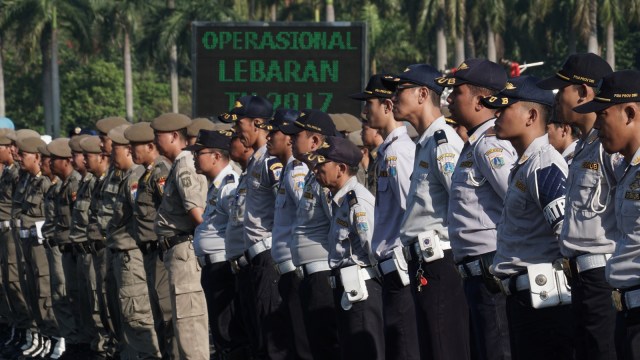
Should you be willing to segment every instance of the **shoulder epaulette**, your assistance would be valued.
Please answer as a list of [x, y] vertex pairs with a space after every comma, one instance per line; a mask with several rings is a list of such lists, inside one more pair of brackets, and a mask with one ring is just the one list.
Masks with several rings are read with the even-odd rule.
[[355, 191], [354, 190], [350, 190], [346, 195], [348, 202], [348, 204], [350, 208], [358, 204], [358, 202]]
[[436, 142], [437, 146], [448, 143], [448, 140], [446, 134], [444, 130], [437, 130], [433, 135]]
[[303, 164], [301, 161], [297, 160], [293, 160], [293, 165], [291, 166], [295, 167], [300, 166]]
[[224, 184], [228, 184], [233, 183], [235, 182], [235, 178], [234, 178], [233, 174], [229, 174], [225, 177], [224, 182]]

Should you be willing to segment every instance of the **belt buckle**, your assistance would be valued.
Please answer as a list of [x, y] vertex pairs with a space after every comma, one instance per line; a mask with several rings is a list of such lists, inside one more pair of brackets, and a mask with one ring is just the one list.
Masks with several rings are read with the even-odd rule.
[[294, 273], [295, 271], [296, 276], [300, 279], [304, 279], [304, 271], [303, 266], [305, 265], [301, 265], [301, 266], [295, 268]]
[[235, 260], [229, 260], [232, 270], [232, 271], [234, 274], [238, 274], [240, 270], [240, 267], [237, 260], [233, 259]]
[[624, 307], [622, 299], [623, 295], [619, 290], [613, 290], [612, 293], [612, 300], [613, 304], [617, 311], [623, 311]]

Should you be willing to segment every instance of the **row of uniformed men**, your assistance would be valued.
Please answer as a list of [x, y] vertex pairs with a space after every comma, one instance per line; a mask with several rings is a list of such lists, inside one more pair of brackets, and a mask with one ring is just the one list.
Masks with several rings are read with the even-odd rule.
[[2, 356], [9, 359], [38, 357], [58, 359], [123, 358], [191, 358], [208, 359], [210, 353], [204, 299], [200, 282], [200, 268], [195, 259], [191, 242], [194, 227], [202, 221], [207, 188], [205, 177], [196, 174], [191, 152], [184, 151], [194, 126], [203, 127], [184, 115], [165, 114], [148, 123], [130, 124], [122, 118], [105, 118], [96, 123], [100, 136], [85, 135], [56, 139], [47, 145], [36, 132], [29, 130], [5, 131], [0, 134], [0, 162], [3, 166], [0, 193], [0, 252], [1, 276], [0, 316], [9, 331], [3, 340]]
[[[632, 359], [638, 356], [640, 277], [636, 264], [638, 176], [627, 175], [640, 163], [637, 125], [640, 75], [633, 71], [613, 72], [603, 59], [593, 54], [573, 54], [555, 75], [542, 81], [530, 76], [508, 79], [502, 67], [486, 60], [468, 59], [452, 75], [443, 77], [430, 65], [414, 64], [398, 75], [373, 75], [365, 91], [351, 97], [363, 102], [367, 125], [378, 130], [384, 139], [376, 159], [377, 188], [374, 197], [354, 178], [361, 156], [354, 145], [338, 137], [328, 115], [314, 110], [278, 110], [272, 120], [271, 104], [259, 96], [243, 96], [220, 120], [234, 123], [237, 139], [255, 153], [241, 164], [244, 172], [238, 180], [214, 183], [209, 195], [209, 234], [195, 234], [196, 255], [203, 257], [208, 284], [226, 278], [215, 291], [206, 291], [214, 337], [231, 354], [249, 342], [256, 358], [521, 359], [558, 358], [601, 359]], [[577, 127], [581, 132], [570, 168], [561, 154], [551, 146], [546, 132], [553, 112], [556, 120]], [[464, 143], [441, 115], [439, 99], [444, 87], [453, 88], [448, 100], [452, 119], [468, 129], [469, 139]], [[411, 142], [400, 120], [409, 122], [419, 133], [418, 141]], [[200, 156], [220, 146], [203, 140], [196, 148]]]

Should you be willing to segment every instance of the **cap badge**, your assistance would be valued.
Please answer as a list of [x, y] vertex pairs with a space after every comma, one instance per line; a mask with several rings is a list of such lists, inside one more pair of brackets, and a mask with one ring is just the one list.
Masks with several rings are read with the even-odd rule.
[[243, 107], [242, 103], [239, 101], [235, 101], [235, 105], [234, 106], [235, 108], [239, 108]]
[[469, 68], [467, 64], [463, 62], [463, 63], [460, 64], [456, 70], [458, 71], [463, 70], [465, 70]]
[[408, 66], [407, 68], [405, 68], [403, 72], [407, 72], [411, 70]]
[[505, 90], [513, 90], [517, 88], [511, 83], [511, 82], [507, 82], [506, 85]]

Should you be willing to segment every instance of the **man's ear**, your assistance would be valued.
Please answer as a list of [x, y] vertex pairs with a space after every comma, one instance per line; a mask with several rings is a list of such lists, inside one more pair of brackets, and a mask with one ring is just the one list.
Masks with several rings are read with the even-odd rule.
[[623, 110], [627, 118], [627, 120], [626, 124], [628, 125], [633, 122], [639, 120], [635, 117], [638, 117], [638, 108], [636, 104], [634, 103], [630, 103], [626, 104]]

